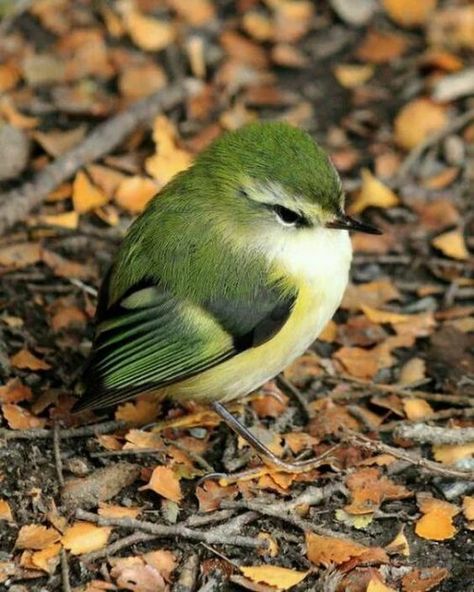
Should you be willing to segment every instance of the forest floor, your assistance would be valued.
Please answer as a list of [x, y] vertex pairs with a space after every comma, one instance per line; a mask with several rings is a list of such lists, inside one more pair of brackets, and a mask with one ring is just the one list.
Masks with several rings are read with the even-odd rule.
[[[446, 592], [474, 590], [474, 207], [469, 190], [474, 180], [474, 6], [466, 0], [309, 1], [305, 0], [98, 0], [40, 0], [0, 3], [0, 132], [0, 588], [11, 592], [132, 590], [136, 592], [242, 590], [318, 590], [326, 592]], [[382, 228], [382, 236], [355, 235], [351, 282], [339, 310], [318, 341], [278, 379], [232, 408], [275, 453], [290, 459], [330, 453], [326, 462], [308, 474], [284, 474], [262, 463], [205, 407], [158, 404], [145, 395], [108, 412], [72, 414], [77, 381], [91, 344], [97, 289], [129, 224], [155, 193], [219, 134], [256, 119], [282, 119], [307, 130], [330, 154], [346, 188], [348, 211]], [[211, 471], [244, 471], [254, 472], [230, 482], [199, 479]]]

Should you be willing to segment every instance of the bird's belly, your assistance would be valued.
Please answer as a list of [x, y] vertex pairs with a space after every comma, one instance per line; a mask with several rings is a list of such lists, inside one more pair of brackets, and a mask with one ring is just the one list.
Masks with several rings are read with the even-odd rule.
[[334, 313], [340, 302], [347, 281], [347, 277], [335, 283], [331, 282], [331, 288], [326, 290], [310, 285], [302, 286], [290, 317], [280, 331], [269, 341], [255, 348], [251, 348], [220, 364], [194, 377], [170, 387], [166, 394], [175, 399], [191, 399], [207, 401], [217, 400], [224, 402], [248, 394], [279, 373], [286, 366], [305, 351], [317, 337]]

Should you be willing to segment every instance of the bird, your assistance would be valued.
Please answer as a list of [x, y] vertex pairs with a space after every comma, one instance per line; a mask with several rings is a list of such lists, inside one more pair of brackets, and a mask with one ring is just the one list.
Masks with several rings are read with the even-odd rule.
[[349, 231], [377, 234], [381, 231], [344, 213], [345, 196], [338, 173], [324, 150], [304, 131], [281, 121], [255, 122], [224, 133], [199, 154], [191, 166], [179, 173], [151, 200], [130, 227], [99, 290], [94, 341], [83, 374], [83, 391], [73, 411], [109, 407], [147, 392], [176, 402], [193, 401], [210, 404], [219, 416], [266, 460], [280, 469], [292, 472], [311, 465], [309, 461], [287, 462], [274, 455], [249, 429], [227, 409], [226, 404], [251, 393], [281, 372], [313, 343], [338, 308], [348, 282], [352, 253]]

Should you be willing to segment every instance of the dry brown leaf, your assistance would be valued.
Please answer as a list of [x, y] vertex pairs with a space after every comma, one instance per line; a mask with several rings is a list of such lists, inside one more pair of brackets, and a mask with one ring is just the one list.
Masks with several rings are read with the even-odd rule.
[[101, 527], [91, 523], [85, 522], [77, 522], [66, 529], [62, 538], [62, 543], [65, 549], [69, 550], [74, 555], [79, 555], [99, 550], [106, 546], [109, 537], [112, 529], [111, 527]]
[[450, 572], [446, 568], [434, 567], [428, 567], [424, 568], [417, 568], [402, 577], [402, 588], [403, 592], [428, 592], [435, 589], [442, 581], [448, 577]]
[[240, 570], [246, 577], [255, 582], [261, 582], [270, 586], [274, 586], [280, 590], [287, 590], [303, 581], [310, 571], [302, 572], [282, 567], [271, 565], [264, 565], [262, 566], [241, 566]]
[[209, 0], [194, 0], [190, 3], [189, 0], [167, 0], [167, 4], [176, 11], [178, 15], [186, 21], [190, 25], [194, 27], [199, 27], [204, 25], [213, 19], [215, 16], [216, 9], [213, 3]]
[[373, 577], [369, 582], [366, 589], [366, 592], [398, 592], [393, 588], [388, 586], [384, 583], [377, 577]]
[[372, 322], [378, 324], [390, 324], [395, 325], [397, 324], [410, 322], [412, 316], [403, 314], [395, 313], [388, 311], [380, 310], [364, 304], [362, 304], [360, 308], [366, 317]]
[[123, 70], [119, 78], [118, 82], [120, 93], [129, 100], [137, 100], [147, 96], [157, 91], [165, 86], [167, 82], [167, 78], [163, 69], [158, 65], [152, 62], [130, 66]]
[[59, 556], [61, 548], [61, 543], [54, 543], [42, 550], [32, 553], [29, 559], [33, 567], [41, 570], [49, 574], [53, 574], [55, 572], [60, 560]]
[[252, 399], [251, 404], [252, 408], [260, 418], [266, 417], [270, 417], [274, 418], [278, 417], [287, 409], [289, 398], [278, 390], [275, 391], [275, 396], [271, 394], [259, 396]]
[[441, 251], [445, 256], [458, 260], [469, 260], [470, 255], [467, 249], [463, 234], [458, 230], [455, 230], [441, 234], [432, 240], [433, 246]]
[[208, 512], [218, 510], [222, 500], [232, 500], [237, 496], [238, 490], [236, 485], [222, 486], [217, 482], [212, 480], [206, 480], [203, 484], [197, 487], [195, 494], [199, 502], [199, 512]]
[[93, 266], [83, 264], [73, 261], [68, 260], [54, 252], [44, 249], [42, 253], [42, 261], [52, 269], [55, 274], [60, 277], [86, 279], [94, 275], [94, 270]]
[[165, 498], [177, 503], [182, 499], [182, 493], [179, 478], [173, 469], [163, 466], [158, 466], [153, 471], [152, 475], [148, 484], [140, 489], [150, 489]]
[[474, 496], [464, 496], [463, 500], [462, 509], [463, 513], [467, 521], [473, 521], [474, 519]]
[[402, 402], [404, 411], [408, 419], [414, 421], [420, 420], [428, 416], [432, 415], [434, 411], [430, 404], [426, 400], [422, 399], [412, 398], [404, 398]]
[[115, 169], [101, 165], [96, 164], [92, 164], [87, 167], [87, 172], [94, 184], [101, 189], [104, 194], [111, 198], [114, 194], [120, 184], [126, 177], [123, 173]]
[[285, 43], [278, 43], [271, 49], [271, 58], [274, 63], [281, 66], [296, 68], [302, 68], [308, 65], [308, 57], [300, 50], [295, 46]]
[[395, 23], [403, 27], [413, 27], [423, 25], [435, 10], [437, 4], [437, 0], [416, 0], [414, 3], [413, 0], [383, 0], [383, 5], [386, 12]]
[[87, 316], [82, 310], [75, 306], [62, 306], [55, 312], [51, 319], [51, 326], [53, 331], [57, 332], [66, 328], [73, 326], [79, 327], [84, 326], [87, 321]]
[[356, 52], [356, 56], [363, 61], [376, 64], [387, 63], [400, 57], [407, 50], [408, 44], [406, 38], [399, 34], [382, 32], [371, 30], [366, 35]]
[[400, 531], [390, 543], [385, 546], [385, 550], [390, 554], [399, 554], [409, 558], [410, 554], [410, 550], [408, 541], [404, 533], [404, 527], [402, 527]]
[[400, 300], [401, 294], [390, 278], [383, 278], [374, 281], [357, 285], [350, 283], [347, 288], [342, 302], [340, 307], [354, 311], [359, 310], [362, 304], [364, 305], [376, 308], [392, 300]]
[[345, 88], [355, 88], [364, 84], [373, 76], [375, 70], [373, 64], [339, 64], [334, 69], [334, 74], [339, 83]]
[[310, 532], [306, 536], [307, 557], [314, 564], [328, 567], [332, 564], [340, 565], [352, 559], [356, 559], [361, 563], [388, 563], [388, 557], [385, 551], [379, 547], [367, 547], [349, 539], [318, 535]]
[[349, 374], [358, 378], [367, 379], [373, 378], [379, 369], [379, 361], [377, 353], [375, 350], [368, 350], [357, 347], [342, 347], [335, 353], [333, 357], [340, 361]]
[[18, 534], [15, 547], [19, 549], [24, 549], [41, 550], [45, 549], [51, 545], [60, 541], [61, 537], [60, 533], [56, 529], [47, 527], [40, 525], [31, 524], [22, 526]]
[[142, 557], [136, 556], [134, 557], [112, 558], [110, 562], [112, 566], [111, 575], [116, 582], [117, 586], [122, 590], [131, 590], [137, 592], [165, 592], [168, 588], [164, 579], [160, 572], [152, 565], [147, 564]]
[[413, 357], [408, 360], [402, 367], [400, 371], [399, 380], [399, 384], [404, 385], [408, 385], [416, 383], [422, 380], [426, 377], [426, 364], [424, 360], [417, 357]]
[[417, 146], [429, 136], [447, 125], [448, 121], [448, 116], [446, 107], [435, 103], [429, 99], [425, 98], [417, 98], [404, 105], [397, 115], [394, 122], [394, 138], [397, 144], [406, 150], [410, 150]]
[[27, 116], [18, 111], [15, 107], [10, 97], [4, 96], [0, 99], [0, 115], [3, 115], [7, 122], [13, 126], [24, 130], [32, 129], [38, 126], [40, 122], [39, 118]]
[[295, 44], [299, 40], [310, 30], [315, 8], [314, 3], [308, 0], [281, 0], [273, 2], [275, 27], [274, 32], [275, 41]]
[[357, 470], [346, 479], [346, 484], [351, 493], [351, 503], [345, 506], [344, 509], [348, 513], [357, 515], [371, 513], [378, 509], [384, 500], [389, 500], [404, 499], [413, 495], [410, 491], [404, 487], [395, 483], [381, 474], [379, 469], [374, 467], [370, 467]]
[[98, 208], [108, 203], [109, 197], [102, 192], [98, 187], [94, 186], [87, 176], [83, 171], [79, 171], [76, 176], [73, 183], [73, 189], [72, 198], [74, 209], [78, 214], [85, 213]]
[[454, 166], [452, 167], [445, 167], [442, 171], [423, 180], [422, 183], [423, 186], [428, 189], [435, 190], [443, 189], [451, 185], [458, 176], [460, 171], [459, 167]]
[[73, 229], [77, 229], [79, 224], [79, 214], [75, 211], [64, 212], [64, 213], [48, 215], [43, 215], [39, 217], [39, 222], [49, 226], [56, 226], [64, 228]]
[[453, 504], [435, 498], [428, 494], [418, 494], [417, 500], [420, 510], [424, 515], [416, 522], [415, 531], [419, 537], [430, 540], [439, 541], [450, 539], [454, 537], [457, 531], [453, 524], [452, 520], [460, 511], [458, 507]]
[[40, 261], [42, 255], [39, 243], [27, 242], [25, 243], [20, 243], [0, 248], [0, 266], [7, 267], [13, 269], [18, 269], [32, 265]]
[[13, 404], [3, 404], [1, 408], [3, 415], [11, 429], [18, 429], [22, 430], [25, 429], [40, 428], [44, 427], [46, 423], [46, 419], [37, 417], [33, 415], [26, 409], [20, 406]]
[[0, 499], [0, 520], [11, 521], [13, 521], [13, 516], [12, 511], [9, 504], [6, 500]]
[[158, 193], [158, 185], [152, 180], [146, 177], [138, 176], [124, 178], [120, 183], [117, 189], [114, 199], [117, 204], [124, 209], [132, 213], [140, 213], [151, 199]]
[[82, 125], [78, 127], [67, 131], [57, 130], [46, 132], [37, 131], [33, 133], [33, 137], [49, 155], [56, 157], [61, 156], [63, 153], [77, 145], [85, 136], [87, 129], [85, 125]]
[[153, 397], [147, 396], [143, 396], [131, 402], [127, 402], [119, 406], [118, 407], [115, 413], [115, 419], [124, 421], [137, 426], [144, 425], [154, 421], [157, 417], [159, 412], [159, 406], [157, 402]]
[[40, 359], [27, 349], [23, 348], [10, 357], [10, 361], [13, 367], [21, 369], [26, 369], [35, 371], [42, 370], [48, 370], [52, 366], [45, 361]]
[[349, 211], [354, 214], [360, 213], [368, 207], [390, 208], [398, 205], [399, 199], [394, 192], [373, 176], [371, 172], [367, 169], [362, 169], [362, 186], [355, 199], [350, 205]]
[[126, 0], [122, 0], [119, 4], [119, 8], [123, 18], [125, 27], [133, 42], [141, 49], [154, 52], [162, 50], [168, 46], [174, 41], [176, 34], [175, 28], [173, 24], [169, 22], [145, 15], [138, 11], [132, 1]]
[[21, 382], [20, 378], [12, 378], [4, 385], [0, 386], [0, 403], [18, 403], [24, 401], [28, 401], [32, 399], [32, 393], [31, 388]]
[[464, 444], [442, 445], [433, 445], [433, 455], [436, 461], [449, 465], [453, 465], [458, 461], [468, 458], [471, 458], [474, 454], [474, 443], [468, 443]]
[[244, 13], [242, 19], [242, 27], [246, 33], [256, 40], [262, 42], [271, 40], [274, 32], [274, 25], [271, 19], [266, 15], [258, 11], [249, 10]]
[[0, 93], [3, 93], [7, 91], [12, 90], [16, 86], [20, 79], [20, 72], [17, 66], [12, 62], [7, 62], [0, 65]]
[[220, 42], [223, 49], [231, 58], [234, 58], [238, 61], [254, 67], [258, 69], [263, 69], [267, 67], [269, 62], [266, 52], [259, 44], [255, 43], [236, 32], [228, 30], [222, 33], [220, 37]]

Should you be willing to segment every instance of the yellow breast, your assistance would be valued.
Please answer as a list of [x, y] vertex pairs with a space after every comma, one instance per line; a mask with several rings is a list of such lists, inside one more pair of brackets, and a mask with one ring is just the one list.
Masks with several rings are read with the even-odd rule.
[[[286, 323], [273, 338], [259, 346], [245, 351], [211, 369], [180, 383], [170, 386], [165, 393], [176, 399], [194, 399], [227, 401], [248, 394], [279, 373], [286, 366], [307, 349], [320, 333], [339, 305], [347, 284], [351, 255], [351, 248], [349, 238], [346, 232], [319, 229], [317, 233], [308, 231], [308, 235], [304, 236], [298, 235], [299, 242], [284, 244], [272, 256], [283, 269], [286, 276], [291, 277], [298, 290], [298, 295], [291, 314]], [[301, 245], [301, 239], [306, 242]]]

